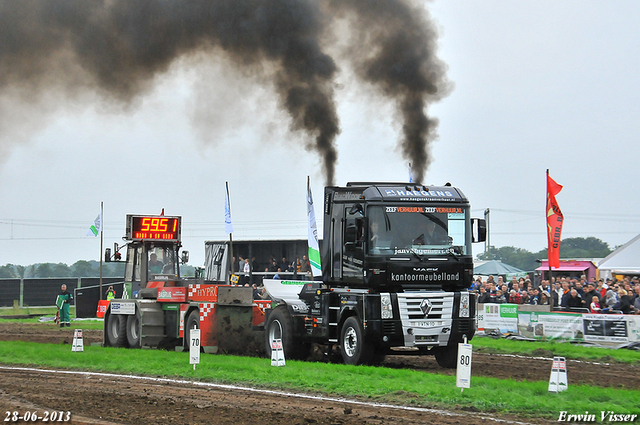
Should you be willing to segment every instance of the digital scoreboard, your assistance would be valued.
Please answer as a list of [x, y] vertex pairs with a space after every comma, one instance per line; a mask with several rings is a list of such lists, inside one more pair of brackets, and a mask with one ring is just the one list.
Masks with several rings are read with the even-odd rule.
[[149, 216], [127, 215], [126, 236], [127, 240], [140, 241], [180, 241], [181, 235], [181, 217], [159, 216]]

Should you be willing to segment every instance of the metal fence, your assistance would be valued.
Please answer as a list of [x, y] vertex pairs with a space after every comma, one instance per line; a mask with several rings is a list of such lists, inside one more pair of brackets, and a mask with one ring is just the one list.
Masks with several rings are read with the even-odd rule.
[[[0, 307], [12, 307], [17, 300], [19, 307], [30, 307], [55, 306], [56, 297], [60, 291], [62, 284], [66, 284], [69, 292], [73, 293], [74, 289], [91, 286], [99, 285], [100, 278], [90, 277], [83, 278], [40, 278], [18, 279], [0, 279]], [[123, 281], [121, 277], [109, 277], [103, 279], [103, 285]]]

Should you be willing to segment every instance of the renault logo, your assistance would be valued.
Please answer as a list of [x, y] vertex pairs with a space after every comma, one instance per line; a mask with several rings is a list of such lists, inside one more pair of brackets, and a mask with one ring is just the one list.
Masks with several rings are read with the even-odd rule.
[[420, 308], [424, 315], [427, 316], [431, 310], [432, 308], [432, 304], [430, 300], [428, 299], [423, 299], [420, 305]]

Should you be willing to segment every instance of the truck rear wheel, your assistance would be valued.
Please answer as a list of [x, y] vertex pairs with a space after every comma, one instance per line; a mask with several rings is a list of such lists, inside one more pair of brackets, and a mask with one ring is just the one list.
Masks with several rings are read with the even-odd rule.
[[278, 306], [270, 313], [265, 329], [265, 339], [267, 357], [271, 358], [272, 344], [276, 339], [281, 339], [285, 358], [292, 359], [305, 359], [309, 351], [307, 344], [302, 344], [294, 339], [293, 330], [293, 322], [286, 306]]
[[456, 368], [457, 364], [458, 344], [456, 343], [452, 345], [448, 345], [444, 347], [434, 347], [434, 354], [438, 365], [444, 368]]
[[136, 306], [136, 314], [127, 316], [126, 323], [126, 337], [130, 348], [141, 348], [141, 325], [140, 310]]
[[374, 358], [375, 349], [372, 345], [365, 342], [363, 329], [357, 317], [352, 316], [347, 318], [342, 327], [340, 335], [340, 346], [343, 359], [346, 364], [354, 365], [365, 364], [370, 364]]
[[106, 325], [107, 338], [110, 346], [115, 347], [127, 347], [126, 323], [127, 321], [125, 316], [120, 314], [109, 314]]

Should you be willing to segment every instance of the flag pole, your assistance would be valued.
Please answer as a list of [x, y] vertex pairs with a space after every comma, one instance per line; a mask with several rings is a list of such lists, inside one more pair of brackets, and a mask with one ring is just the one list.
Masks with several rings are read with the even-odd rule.
[[552, 269], [550, 259], [550, 244], [549, 227], [547, 219], [547, 216], [549, 208], [549, 168], [546, 171], [547, 176], [546, 181], [546, 196], [545, 219], [545, 224], [547, 229], [548, 249], [549, 284], [549, 295], [550, 309], [554, 309], [552, 291], [555, 291], [553, 280]]
[[[234, 262], [233, 259], [233, 247], [232, 232], [229, 232], [229, 239], [230, 245], [228, 263], [229, 267], [228, 268], [228, 273], [226, 277], [226, 283], [230, 283], [230, 278], [233, 273]], [[228, 182], [225, 182], [226, 187], [227, 201], [228, 199], [229, 217], [230, 215], [230, 198], [229, 191]]]
[[103, 201], [101, 201], [100, 214], [100, 256], [99, 254], [100, 262], [100, 300], [102, 300], [103, 292], [103, 254], [102, 256], [103, 248], [103, 229], [104, 225], [103, 208]]

